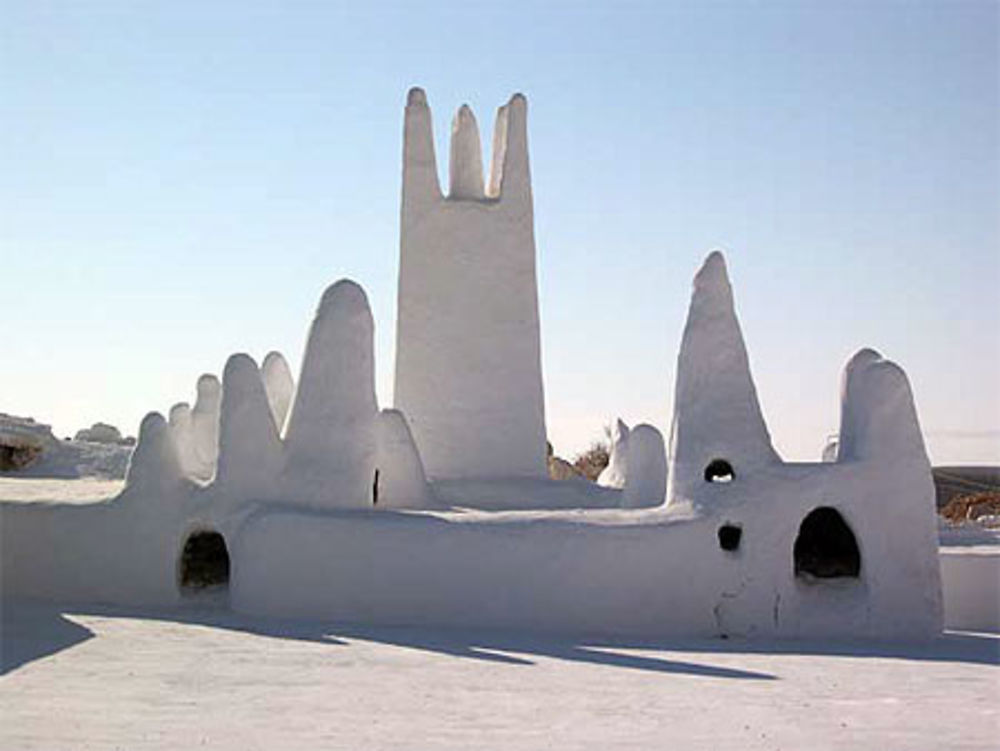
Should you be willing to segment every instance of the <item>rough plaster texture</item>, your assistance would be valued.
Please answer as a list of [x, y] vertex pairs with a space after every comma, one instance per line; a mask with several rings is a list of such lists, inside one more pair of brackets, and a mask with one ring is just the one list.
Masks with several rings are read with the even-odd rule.
[[[777, 460], [743, 466], [739, 458], [759, 456], [760, 430], [726, 442], [736, 477], [726, 484], [691, 481], [685, 495], [648, 509], [586, 509], [622, 497], [652, 502], [664, 480], [662, 468], [645, 469], [662, 449], [662, 439], [642, 425], [631, 431], [628, 462], [643, 491], [623, 491], [536, 479], [443, 481], [434, 488], [435, 501], [456, 507], [468, 496], [503, 509], [513, 496], [526, 508], [549, 502], [549, 511], [392, 510], [422, 505], [419, 460], [399, 412], [376, 413], [371, 375], [371, 318], [364, 295], [354, 284], [341, 282], [326, 291], [312, 328], [288, 435], [278, 498], [261, 498], [274, 473], [260, 471], [280, 447], [260, 371], [244, 354], [231, 357], [224, 374], [219, 470], [215, 482], [203, 488], [185, 479], [168, 425], [155, 413], [144, 421], [124, 492], [114, 500], [86, 507], [55, 504], [1, 504], [4, 595], [130, 603], [174, 604], [182, 600], [177, 567], [184, 541], [194, 529], [215, 529], [225, 537], [232, 560], [231, 606], [244, 612], [380, 623], [440, 624], [597, 633], [776, 636], [835, 635], [874, 638], [927, 638], [940, 632], [942, 621], [933, 486], [908, 383], [899, 368], [866, 349], [848, 362], [843, 381], [843, 454], [833, 463], [787, 464]], [[857, 578], [817, 579], [795, 573], [794, 546], [804, 518], [819, 506], [837, 509], [856, 538], [862, 564]], [[695, 388], [688, 397], [726, 404], [738, 414], [757, 414], [755, 397], [741, 407], [729, 389], [735, 380], [744, 398], [754, 397], [748, 368], [740, 378], [714, 379], [722, 393]], [[700, 319], [711, 330], [732, 311], [731, 295], [715, 297], [720, 309], [713, 311], [696, 288], [685, 338], [698, 343]], [[715, 455], [696, 442], [706, 440], [705, 430], [675, 433], [675, 456]], [[370, 492], [376, 459], [386, 464], [386, 506], [373, 513]], [[717, 536], [722, 524], [741, 528], [741, 544], [736, 550], [723, 550]], [[684, 350], [678, 373], [697, 372], [697, 346]], [[360, 473], [335, 461], [352, 450]], [[301, 446], [308, 451], [296, 463], [288, 456]], [[677, 412], [690, 416], [693, 406], [680, 401]]]
[[323, 295], [309, 333], [296, 395], [288, 421], [285, 442], [286, 463], [281, 482], [284, 494], [295, 502], [319, 508], [367, 508], [371, 507], [375, 465], [377, 408], [374, 387], [373, 321], [365, 292], [350, 280], [341, 280], [328, 288]]
[[[930, 638], [942, 630], [942, 606], [934, 527], [933, 489], [926, 457], [912, 452], [913, 405], [905, 382], [895, 382], [889, 401], [895, 406], [874, 422], [844, 427], [847, 432], [885, 434], [893, 428], [902, 432], [888, 444], [904, 450], [832, 463], [761, 465], [725, 484], [702, 483], [689, 500], [653, 509], [484, 513], [305, 515], [270, 507], [249, 518], [236, 543], [236, 556], [242, 563], [233, 584], [233, 607], [260, 614], [310, 615], [380, 623], [452, 624], [537, 630], [670, 635], [832, 635], [877, 638]], [[836, 508], [854, 534], [863, 560], [859, 577], [824, 580], [795, 574], [793, 551], [804, 518], [818, 507]], [[881, 373], [895, 371], [876, 361], [869, 375], [854, 374], [861, 397], [886, 388]], [[741, 546], [735, 551], [722, 550], [716, 535], [723, 524], [741, 528]], [[377, 587], [358, 586], [360, 581], [379, 582]]]
[[582, 478], [576, 478], [566, 481], [557, 481], [545, 478], [488, 478], [484, 479], [464, 479], [444, 480], [433, 483], [432, 489], [437, 499], [446, 507], [492, 511], [579, 509], [605, 509], [620, 508], [622, 504], [622, 490], [601, 487]]
[[200, 377], [197, 383], [197, 398], [191, 413], [191, 440], [190, 455], [193, 462], [191, 473], [193, 478], [203, 482], [209, 482], [214, 476], [218, 454], [218, 430], [221, 393], [221, 386], [217, 377], [209, 373]]
[[126, 477], [126, 485], [133, 488], [138, 492], [149, 495], [172, 494], [181, 486], [184, 476], [168, 424], [160, 414], [154, 412], [146, 415], [140, 426], [139, 437], [136, 448], [131, 458]]
[[[846, 635], [876, 638], [928, 638], [941, 631], [942, 611], [931, 478], [908, 385], [899, 368], [865, 350], [848, 364], [844, 376], [842, 433], [858, 448], [835, 463], [785, 464], [772, 453], [763, 421], [746, 430], [735, 429], [705, 450], [707, 430], [677, 430], [674, 446], [678, 456], [716, 457], [715, 447], [724, 446], [736, 477], [727, 484], [706, 483], [701, 465], [691, 468], [686, 497], [673, 497], [669, 506], [643, 510], [483, 512], [316, 516], [269, 507], [250, 517], [236, 542], [236, 557], [243, 562], [233, 582], [233, 607], [253, 613], [311, 615], [384, 623], [450, 624], [559, 631], [762, 636]], [[679, 390], [689, 399], [725, 408], [715, 417], [723, 428], [733, 416], [760, 416], [721, 258], [713, 254], [698, 277], [678, 373], [703, 373], [704, 364], [684, 362], [712, 351], [711, 362], [736, 369], [708, 379], [709, 388]], [[796, 574], [793, 550], [804, 518], [819, 507], [836, 509], [854, 534], [862, 560], [859, 576], [826, 580]], [[637, 466], [662, 452], [654, 433], [636, 428], [629, 440], [644, 449], [636, 454]], [[717, 536], [722, 525], [739, 527], [742, 541], [736, 550], [723, 550]], [[680, 415], [713, 414], [708, 406], [680, 401], [676, 407]], [[702, 342], [706, 337], [737, 351], [721, 357]], [[377, 587], [358, 586], [360, 580], [380, 582]], [[649, 472], [664, 483], [664, 471]]]
[[[275, 508], [250, 518], [236, 541], [235, 556], [241, 562], [233, 581], [232, 606], [249, 613], [323, 617], [373, 623], [444, 624], [583, 633], [628, 633], [654, 635], [851, 635], [872, 638], [927, 638], [941, 631], [940, 601], [930, 564], [937, 561], [935, 547], [901, 552], [908, 542], [887, 532], [883, 498], [896, 492], [894, 480], [874, 467], [814, 464], [777, 467], [729, 485], [713, 487], [716, 513], [702, 514], [684, 508], [586, 511], [341, 514], [335, 517], [294, 513]], [[802, 520], [812, 509], [835, 501], [858, 538], [865, 564], [859, 580], [806, 581], [794, 575], [793, 546]], [[733, 554], [719, 549], [716, 531], [724, 523], [739, 525], [744, 532], [740, 550]]]
[[940, 559], [946, 626], [955, 629], [1000, 632], [1000, 544], [942, 548]]
[[4, 597], [26, 597], [66, 601], [165, 605], [179, 602], [176, 567], [188, 520], [197, 517], [192, 503], [197, 487], [183, 476], [167, 423], [159, 413], [149, 413], [141, 424], [137, 447], [132, 456], [124, 491], [112, 500], [86, 505], [67, 503], [0, 504], [0, 593]]
[[219, 453], [216, 486], [229, 497], [240, 500], [276, 498], [278, 494], [278, 483], [281, 478], [284, 460], [282, 445], [261, 372], [252, 358], [244, 354], [235, 354], [229, 358], [224, 369], [220, 421]]
[[659, 430], [649, 424], [640, 424], [632, 430], [628, 440], [627, 473], [623, 496], [623, 505], [628, 508], [652, 507], [664, 503], [667, 479], [667, 463], [664, 440]]
[[612, 430], [609, 452], [609, 459], [608, 464], [597, 478], [597, 484], [603, 487], [616, 488], [620, 489], [625, 486], [627, 475], [629, 428], [621, 419], [617, 419]]
[[451, 191], [443, 197], [438, 182], [430, 112], [423, 91], [414, 88], [409, 94], [405, 117], [395, 385], [395, 405], [406, 415], [430, 479], [519, 476], [545, 477], [546, 452], [532, 204], [524, 96], [516, 95], [497, 112], [490, 182], [484, 193], [478, 131], [470, 109], [463, 107], [455, 117], [452, 134]]
[[186, 477], [196, 479], [198, 468], [198, 461], [194, 453], [194, 442], [192, 422], [192, 411], [189, 404], [185, 402], [174, 404], [169, 411], [168, 425], [182, 471]]
[[692, 298], [678, 358], [670, 452], [670, 497], [675, 501], [692, 498], [704, 482], [704, 467], [714, 459], [725, 459], [738, 468], [737, 473], [752, 472], [779, 461], [761, 412], [739, 323], [736, 317], [731, 288], [722, 253], [712, 252], [695, 277]]
[[462, 105], [456, 113], [452, 123], [450, 147], [450, 175], [449, 198], [457, 200], [481, 200], [485, 198], [485, 190], [482, 166], [482, 155], [478, 125], [471, 109], [468, 105]]
[[283, 431], [291, 405], [295, 390], [294, 380], [288, 364], [281, 352], [273, 351], [266, 355], [261, 366], [261, 372], [265, 387], [269, 404], [279, 436]]
[[392, 508], [433, 508], [438, 505], [427, 482], [422, 462], [403, 413], [394, 409], [386, 409], [379, 412], [377, 424], [377, 456], [376, 465], [378, 472], [378, 509]]
[[[404, 155], [403, 233], [397, 394], [416, 407], [411, 436], [401, 411], [379, 412], [374, 395], [373, 320], [364, 291], [346, 279], [325, 290], [310, 331], [283, 442], [265, 375], [246, 354], [229, 358], [221, 387], [214, 375], [200, 378], [195, 409], [174, 408], [170, 425], [156, 412], [144, 419], [123, 492], [113, 500], [84, 506], [60, 503], [0, 504], [0, 590], [4, 596], [175, 606], [183, 598], [177, 569], [186, 538], [196, 530], [212, 529], [224, 536], [232, 562], [231, 605], [248, 613], [382, 623], [479, 626], [554, 631], [664, 635], [931, 637], [941, 632], [942, 610], [933, 483], [908, 382], [902, 370], [870, 349], [859, 352], [844, 369], [839, 451], [835, 463], [785, 464], [774, 451], [760, 410], [722, 256], [713, 252], [698, 272], [678, 361], [670, 454], [664, 467], [662, 437], [646, 425], [630, 431], [625, 491], [543, 478], [545, 452], [524, 99], [516, 96], [498, 114], [491, 177], [483, 198], [456, 198], [476, 191], [472, 113], [456, 118], [452, 199], [437, 190], [428, 110], [421, 91], [410, 92]], [[806, 515], [822, 506], [837, 510], [856, 538], [862, 564], [857, 576], [826, 580], [796, 574], [793, 549]], [[733, 479], [725, 484], [705, 482], [705, 465], [718, 457], [732, 463]], [[723, 550], [717, 533], [723, 524], [742, 530], [739, 548]], [[669, 477], [668, 502], [653, 508], [599, 508], [657, 503]], [[376, 468], [385, 473], [379, 508], [373, 508]], [[421, 461], [435, 481], [428, 490]]]

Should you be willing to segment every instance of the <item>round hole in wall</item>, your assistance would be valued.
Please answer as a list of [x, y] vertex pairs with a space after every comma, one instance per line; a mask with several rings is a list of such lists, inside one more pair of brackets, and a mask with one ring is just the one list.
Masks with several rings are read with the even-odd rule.
[[704, 471], [704, 478], [706, 482], [713, 483], [728, 483], [733, 481], [735, 477], [734, 471], [732, 465], [725, 459], [718, 458], [712, 460], [706, 467]]
[[201, 590], [211, 587], [229, 586], [230, 560], [226, 544], [222, 535], [215, 531], [203, 530], [191, 534], [187, 539], [182, 550], [180, 564], [180, 585], [185, 590]]
[[802, 521], [793, 549], [795, 576], [807, 579], [857, 578], [860, 574], [861, 556], [855, 535], [843, 517], [836, 509], [829, 507], [819, 507], [810, 512]]
[[742, 532], [742, 528], [732, 524], [725, 524], [718, 529], [718, 539], [721, 549], [728, 552], [734, 552], [738, 550], [741, 542]]

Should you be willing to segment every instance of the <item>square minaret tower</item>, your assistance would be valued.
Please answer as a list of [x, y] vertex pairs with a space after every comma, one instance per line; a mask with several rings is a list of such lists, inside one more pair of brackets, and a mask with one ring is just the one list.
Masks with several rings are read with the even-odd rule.
[[462, 106], [454, 117], [451, 136], [449, 194], [443, 196], [438, 181], [430, 110], [421, 88], [409, 91], [405, 117], [394, 405], [406, 415], [430, 479], [546, 476], [546, 447], [532, 199], [526, 129], [526, 99], [518, 93], [498, 110], [494, 132], [492, 162], [488, 183], [484, 182], [478, 126], [470, 108]]

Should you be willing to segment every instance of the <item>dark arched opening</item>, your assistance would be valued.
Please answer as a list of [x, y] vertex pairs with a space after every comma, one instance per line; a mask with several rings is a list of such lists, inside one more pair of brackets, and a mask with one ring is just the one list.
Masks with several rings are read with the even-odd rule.
[[704, 478], [706, 482], [713, 483], [727, 483], [732, 481], [735, 477], [734, 471], [732, 466], [727, 460], [718, 458], [712, 460], [706, 467], [704, 471]]
[[181, 556], [180, 567], [180, 584], [183, 589], [200, 590], [210, 587], [228, 586], [230, 570], [230, 560], [223, 535], [213, 531], [199, 531], [190, 535], [185, 543]]
[[860, 575], [861, 557], [855, 536], [841, 514], [835, 509], [828, 507], [820, 507], [809, 513], [802, 522], [794, 546], [794, 570], [797, 577], [826, 579], [837, 578], [856, 578]]

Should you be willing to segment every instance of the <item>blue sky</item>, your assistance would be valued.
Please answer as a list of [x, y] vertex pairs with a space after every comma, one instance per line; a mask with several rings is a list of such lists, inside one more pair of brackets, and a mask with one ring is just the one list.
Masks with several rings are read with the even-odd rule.
[[440, 172], [447, 175], [447, 124], [460, 103], [474, 107], [487, 145], [495, 109], [517, 90], [529, 96], [547, 415], [551, 440], [564, 455], [585, 447], [614, 416], [669, 427], [675, 361], [693, 274], [712, 248], [725, 250], [761, 400], [779, 451], [790, 459], [814, 459], [837, 424], [840, 369], [855, 349], [872, 345], [907, 369], [935, 462], [1000, 461], [1000, 100], [998, 6], [993, 2], [490, 3], [180, 2], [4, 2], [0, 8], [0, 287], [7, 312], [0, 375], [0, 411], [32, 415], [66, 434], [101, 418], [134, 433], [143, 413], [191, 398], [200, 372], [220, 372], [229, 353], [283, 350], [297, 369], [308, 322], [324, 286], [347, 275], [366, 287], [376, 318], [378, 387], [381, 403], [391, 403], [402, 109], [408, 87], [424, 86], [434, 113]]

